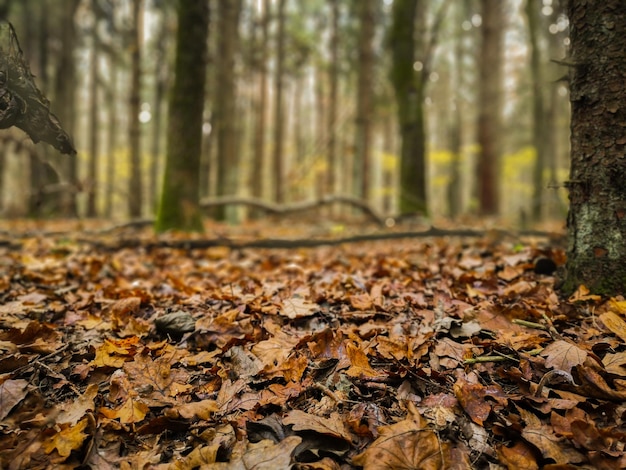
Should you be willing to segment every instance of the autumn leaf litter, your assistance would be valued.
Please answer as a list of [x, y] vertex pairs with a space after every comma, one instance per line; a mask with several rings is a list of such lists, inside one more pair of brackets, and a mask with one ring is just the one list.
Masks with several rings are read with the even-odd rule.
[[580, 288], [572, 299], [560, 299], [554, 290], [554, 277], [534, 273], [533, 261], [546, 256], [562, 266], [565, 255], [541, 240], [502, 240], [447, 238], [410, 239], [284, 250], [261, 249], [141, 247], [116, 249], [68, 237], [28, 237], [0, 249], [0, 468], [94, 468], [206, 469], [229, 468], [375, 469], [520, 468], [626, 468], [624, 419], [626, 408], [626, 302], [621, 298], [602, 300]]

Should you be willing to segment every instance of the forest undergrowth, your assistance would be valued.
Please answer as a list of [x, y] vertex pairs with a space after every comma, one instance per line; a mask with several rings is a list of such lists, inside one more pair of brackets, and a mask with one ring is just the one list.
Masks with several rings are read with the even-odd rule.
[[[30, 224], [1, 226], [0, 239], [0, 469], [67, 469], [349, 469], [574, 468], [626, 469], [626, 300], [593, 297], [582, 285], [571, 299], [560, 298], [555, 288], [556, 273], [547, 259], [560, 268], [565, 262], [563, 248], [547, 237], [486, 236], [482, 237], [420, 237], [286, 249], [236, 247], [226, 241], [271, 238], [333, 239], [354, 229], [335, 226], [211, 227], [207, 234], [190, 237], [179, 234], [153, 235], [147, 228], [95, 232], [76, 225], [36, 226]], [[196, 248], [184, 240], [216, 239], [215, 246]]]

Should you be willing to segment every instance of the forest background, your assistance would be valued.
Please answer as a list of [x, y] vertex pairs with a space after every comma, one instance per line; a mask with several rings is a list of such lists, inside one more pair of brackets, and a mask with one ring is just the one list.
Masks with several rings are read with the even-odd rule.
[[[209, 50], [201, 170], [201, 202], [220, 197], [236, 196], [284, 204], [338, 195], [358, 197], [385, 216], [417, 212], [429, 214], [432, 218], [493, 215], [518, 228], [545, 219], [564, 220], [567, 194], [559, 183], [567, 178], [569, 155], [569, 100], [564, 68], [557, 62], [566, 56], [568, 22], [560, 1], [542, 0], [396, 2], [374, 0], [237, 0], [210, 2]], [[32, 142], [18, 129], [2, 132], [0, 211], [5, 217], [65, 217], [136, 218], [155, 214], [163, 175], [168, 91], [173, 80], [177, 2], [165, 0], [5, 0], [0, 3], [0, 19], [12, 21], [35, 78], [65, 129], [74, 137], [78, 155], [68, 156]], [[407, 18], [411, 20], [409, 93], [402, 94], [401, 57]], [[255, 213], [249, 207], [231, 205], [209, 211], [215, 219], [242, 220]], [[403, 144], [413, 138], [419, 142], [404, 162]], [[404, 122], [402, 103], [411, 105], [409, 122]], [[355, 214], [349, 210], [341, 210], [341, 218]]]

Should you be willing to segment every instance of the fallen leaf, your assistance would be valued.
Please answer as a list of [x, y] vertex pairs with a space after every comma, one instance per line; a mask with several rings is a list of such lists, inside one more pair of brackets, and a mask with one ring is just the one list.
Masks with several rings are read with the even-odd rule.
[[68, 457], [72, 451], [77, 450], [82, 446], [87, 435], [83, 432], [88, 424], [88, 419], [84, 418], [78, 424], [63, 429], [44, 442], [43, 447], [46, 453], [50, 453], [56, 449], [60, 456], [64, 457]]
[[0, 421], [7, 417], [13, 408], [25, 398], [28, 392], [28, 381], [20, 379], [12, 380], [10, 379], [0, 383]]
[[611, 311], [607, 311], [600, 315], [599, 319], [606, 327], [623, 341], [626, 342], [626, 322], [617, 314]]
[[378, 428], [379, 437], [363, 452], [352, 459], [353, 465], [362, 466], [364, 470], [384, 470], [409, 469], [444, 470], [449, 468], [450, 444], [446, 442], [441, 441], [435, 432], [427, 428], [425, 421], [419, 414], [413, 414], [404, 420], [394, 424]]
[[570, 373], [572, 368], [581, 364], [583, 364], [588, 355], [587, 352], [572, 343], [562, 340], [557, 340], [548, 346], [541, 352], [541, 356], [546, 357], [546, 366], [558, 370], [564, 371]]

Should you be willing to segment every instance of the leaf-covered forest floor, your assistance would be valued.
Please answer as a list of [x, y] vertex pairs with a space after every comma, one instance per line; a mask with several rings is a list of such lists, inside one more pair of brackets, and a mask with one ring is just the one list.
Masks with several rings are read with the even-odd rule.
[[[186, 240], [180, 235], [153, 236], [148, 229], [89, 233], [73, 225], [74, 232], [37, 234], [43, 227], [5, 225], [0, 227], [0, 468], [183, 469], [328, 469], [575, 468], [613, 469], [626, 468], [626, 300], [590, 297], [582, 287], [571, 299], [561, 299], [555, 291], [555, 276], [535, 263], [542, 257], [564, 264], [563, 247], [544, 237], [487, 236], [406, 238], [303, 248], [271, 249], [155, 243]], [[267, 236], [310, 240], [356, 229], [276, 224], [243, 228], [211, 227], [204, 238], [251, 240]]]

